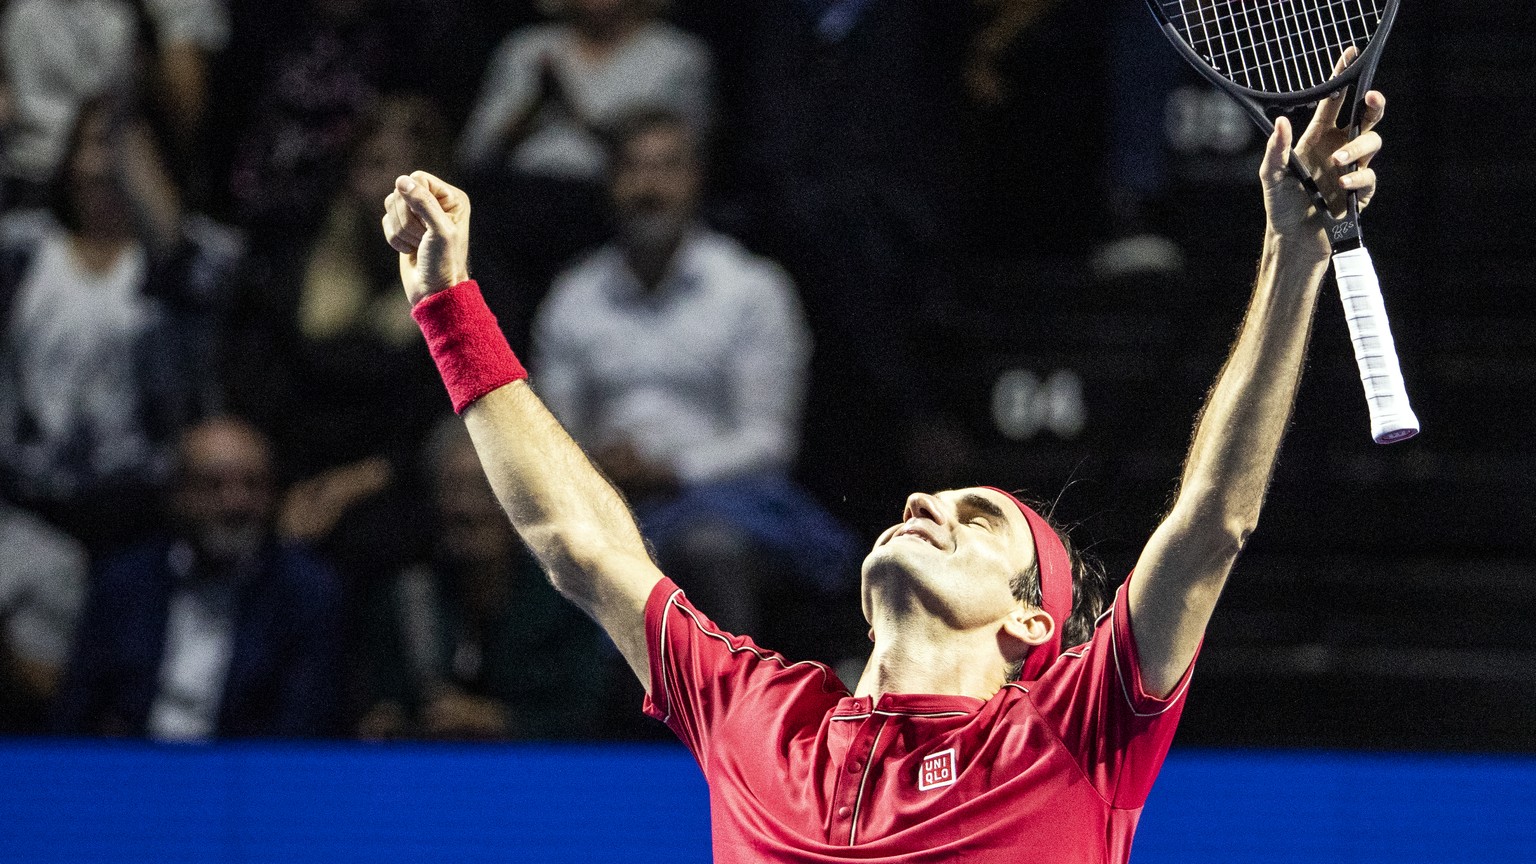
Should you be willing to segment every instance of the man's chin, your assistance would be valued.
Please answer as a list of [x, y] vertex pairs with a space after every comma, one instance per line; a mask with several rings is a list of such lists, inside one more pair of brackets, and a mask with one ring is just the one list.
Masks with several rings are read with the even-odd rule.
[[865, 580], [876, 579], [906, 579], [924, 571], [929, 566], [930, 556], [938, 552], [934, 547], [922, 540], [913, 538], [895, 538], [871, 550], [863, 562], [862, 573]]

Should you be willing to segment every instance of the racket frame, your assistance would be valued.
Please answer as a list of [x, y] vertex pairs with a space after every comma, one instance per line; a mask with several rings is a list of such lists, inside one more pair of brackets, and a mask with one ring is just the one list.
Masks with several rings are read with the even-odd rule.
[[[1358, 136], [1364, 111], [1364, 96], [1371, 88], [1380, 59], [1398, 12], [1399, 0], [1388, 0], [1377, 28], [1364, 49], [1344, 71], [1321, 85], [1286, 93], [1257, 90], [1238, 83], [1215, 69], [1188, 43], [1157, 0], [1146, 0], [1146, 4], [1158, 22], [1169, 42], [1200, 75], [1233, 98], [1267, 137], [1274, 132], [1275, 124], [1267, 105], [1278, 114], [1320, 101], [1344, 89], [1351, 100], [1350, 112], [1340, 117], [1339, 128], [1352, 128]], [[1329, 239], [1335, 253], [1360, 248], [1363, 244], [1357, 192], [1348, 193], [1345, 215], [1335, 217], [1311, 174], [1304, 169], [1293, 148], [1287, 163], [1289, 170], [1303, 185], [1318, 210], [1329, 222]]]
[[[1327, 232], [1334, 255], [1335, 274], [1346, 311], [1371, 414], [1373, 439], [1382, 445], [1414, 438], [1420, 428], [1409, 404], [1375, 274], [1361, 234], [1358, 192], [1347, 193], [1344, 216], [1335, 216], [1314, 180], [1292, 148], [1287, 161], [1290, 172], [1300, 181], [1328, 226]], [[1276, 116], [1342, 92], [1351, 102], [1348, 114], [1341, 112], [1337, 127], [1352, 130], [1352, 137], [1359, 137], [1366, 98], [1398, 10], [1398, 0], [1387, 0], [1376, 30], [1358, 56], [1343, 71], [1317, 86], [1286, 93], [1257, 90], [1240, 84], [1216, 70], [1188, 43], [1157, 0], [1145, 0], [1169, 42], [1202, 77], [1233, 98], [1268, 137], [1274, 133]], [[1369, 357], [1387, 362], [1390, 368], [1383, 373], [1368, 368], [1368, 358], [1362, 355], [1362, 342], [1344, 289], [1347, 281], [1352, 287], [1351, 296], [1371, 297], [1378, 309], [1367, 317], [1379, 330], [1368, 335], [1384, 343], [1385, 350]], [[1387, 386], [1371, 383], [1377, 379], [1388, 380]], [[1349, 273], [1345, 273], [1344, 259], [1349, 259]]]

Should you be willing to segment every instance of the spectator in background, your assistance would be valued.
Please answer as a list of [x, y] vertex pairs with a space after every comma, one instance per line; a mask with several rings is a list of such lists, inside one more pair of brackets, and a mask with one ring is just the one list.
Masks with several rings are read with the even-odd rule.
[[135, 548], [105, 563], [89, 595], [57, 713], [57, 728], [65, 733], [143, 736], [165, 740], [202, 740], [219, 737], [314, 736], [331, 732], [340, 689], [337, 674], [340, 594], [330, 568], [298, 547], [277, 543], [273, 530], [275, 484], [272, 451], [266, 439], [249, 424], [220, 417], [200, 423], [181, 437], [172, 500], [175, 528], [169, 537]]
[[41, 732], [47, 730], [47, 714], [66, 663], [87, 577], [88, 563], [85, 551], [77, 542], [38, 519], [0, 500], [0, 735]]
[[66, 157], [67, 144], [81, 107], [138, 77], [136, 54], [143, 35], [153, 65], [144, 71], [179, 145], [197, 141], [207, 112], [207, 69], [210, 55], [222, 49], [228, 37], [228, 15], [222, 0], [14, 0], [6, 8], [0, 27], [6, 77], [15, 91], [17, 123], [6, 153], [9, 171], [38, 186], [47, 183]]
[[[753, 215], [752, 241], [785, 265], [800, 287], [820, 346], [808, 428], [807, 469], [825, 491], [863, 490], [865, 507], [905, 491], [911, 474], [919, 488], [944, 488], [953, 482], [968, 445], [958, 423], [948, 416], [936, 366], [954, 358], [921, 350], [945, 341], [938, 335], [949, 303], [955, 216], [950, 190], [957, 188], [958, 156], [964, 133], [959, 114], [962, 59], [973, 13], [968, 3], [945, 0], [758, 0], [711, 6], [719, 21], [699, 25], [721, 39], [718, 51], [737, 96], [732, 125], [739, 135], [733, 168], [736, 192]], [[852, 437], [868, 443], [858, 454], [819, 445]], [[871, 526], [884, 517], [870, 511]]]
[[429, 562], [406, 570], [374, 596], [371, 613], [373, 666], [369, 688], [375, 699], [357, 729], [363, 738], [424, 737], [443, 740], [553, 739], [587, 737], [595, 731], [607, 653], [600, 634], [587, 618], [559, 597], [515, 535], [486, 480], [463, 422], [451, 416], [438, 425], [425, 452], [425, 466], [431, 484], [438, 540]]
[[793, 286], [782, 270], [697, 221], [703, 171], [698, 134], [684, 115], [660, 109], [632, 114], [614, 133], [612, 198], [620, 236], [559, 278], [535, 321], [535, 367], [538, 391], [554, 413], [630, 500], [665, 569], [732, 632], [760, 632], [763, 593], [770, 587], [764, 563], [775, 558], [790, 567], [801, 585], [834, 589], [853, 577], [852, 539], [788, 475], [796, 454], [811, 343]]
[[218, 392], [209, 361], [230, 272], [238, 258], [238, 245], [224, 229], [186, 213], [146, 122], [120, 103], [95, 102], [82, 111], [60, 174], [52, 185], [49, 211], [13, 211], [0, 222], [0, 439], [0, 477], [13, 500], [45, 514], [97, 549], [139, 536], [152, 526], [154, 490], [168, 475], [174, 438], [185, 425], [215, 407]]
[[378, 232], [377, 189], [414, 164], [433, 164], [445, 148], [448, 134], [435, 106], [423, 96], [396, 93], [377, 102], [360, 126], [337, 192], [322, 208], [323, 220], [314, 235], [297, 240], [261, 234], [253, 244], [239, 292], [226, 351], [225, 380], [231, 406], [273, 436], [284, 467], [302, 477], [378, 456], [408, 474], [415, 466], [418, 449], [443, 403], [425, 345], [398, 290], [398, 266], [391, 252], [360, 241]]
[[[377, 190], [417, 164], [432, 164], [447, 151], [448, 133], [434, 103], [420, 94], [394, 94], [380, 98], [361, 123], [338, 190], [321, 209], [325, 218], [310, 237], [263, 231], [256, 237], [227, 337], [223, 375], [230, 407], [272, 437], [287, 479], [296, 479], [281, 509], [280, 528], [285, 537], [314, 545], [336, 566], [346, 587], [350, 610], [410, 561], [418, 560], [426, 540], [425, 491], [417, 481], [420, 446], [446, 403], [421, 336], [398, 289], [398, 265], [391, 250], [364, 241], [378, 231]], [[349, 614], [346, 640], [349, 670], [365, 662], [357, 614]], [[350, 693], [349, 715], [366, 709], [366, 694]]]
[[381, 0], [305, 0], [293, 6], [275, 5], [254, 45], [237, 45], [230, 62], [244, 61], [247, 67], [228, 70], [222, 90], [233, 103], [251, 105], [235, 139], [226, 145], [232, 152], [230, 190], [234, 219], [257, 233], [304, 239], [317, 232], [345, 172], [347, 160], [388, 76], [387, 23], [376, 14]]
[[697, 40], [658, 19], [659, 0], [552, 0], [544, 5], [559, 20], [514, 31], [497, 49], [458, 148], [460, 165], [470, 173], [479, 218], [488, 220], [505, 274], [540, 290], [570, 258], [603, 237], [602, 202], [607, 160], [601, 130], [618, 118], [642, 106], [663, 105], [684, 116], [696, 134], [702, 134], [711, 119], [711, 71], [707, 49]]

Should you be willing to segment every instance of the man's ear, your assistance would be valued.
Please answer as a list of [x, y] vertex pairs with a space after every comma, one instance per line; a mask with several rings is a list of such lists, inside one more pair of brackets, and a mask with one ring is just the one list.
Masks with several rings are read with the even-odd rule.
[[1003, 623], [1003, 629], [1007, 635], [1029, 647], [1037, 646], [1048, 642], [1056, 630], [1056, 624], [1050, 615], [1042, 609], [1020, 606], [1008, 614]]

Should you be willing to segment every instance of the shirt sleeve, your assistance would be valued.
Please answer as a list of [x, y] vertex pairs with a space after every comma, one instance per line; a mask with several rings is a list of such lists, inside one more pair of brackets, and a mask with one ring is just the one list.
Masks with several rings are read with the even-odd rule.
[[710, 443], [680, 454], [675, 468], [684, 480], [698, 482], [728, 477], [767, 467], [788, 467], [794, 460], [799, 442], [800, 422], [809, 371], [811, 340], [792, 282], [776, 265], [756, 264], [736, 277], [741, 281], [736, 292], [743, 302], [743, 310], [735, 323], [736, 336], [729, 362], [731, 431]]
[[1045, 719], [1097, 789], [1114, 808], [1137, 809], [1144, 804], [1173, 739], [1183, 709], [1194, 662], [1165, 699], [1146, 693], [1130, 625], [1127, 582], [1116, 594], [1112, 608], [1101, 618], [1091, 642], [1066, 651], [1036, 682], [1024, 682], [1036, 711]]
[[768, 718], [806, 704], [807, 700], [829, 707], [846, 693], [834, 675], [824, 665], [808, 661], [791, 663], [778, 654], [758, 647], [751, 639], [726, 633], [691, 605], [680, 589], [664, 577], [651, 592], [645, 612], [651, 687], [642, 704], [646, 714], [666, 724], [694, 754], [707, 774], [712, 736], [733, 716], [750, 718], [753, 723], [766, 723]]
[[536, 27], [510, 35], [497, 50], [492, 60], [476, 103], [458, 144], [457, 160], [466, 165], [480, 165], [490, 162], [507, 145], [500, 137], [507, 124], [530, 104], [536, 95], [543, 55], [548, 48]]

